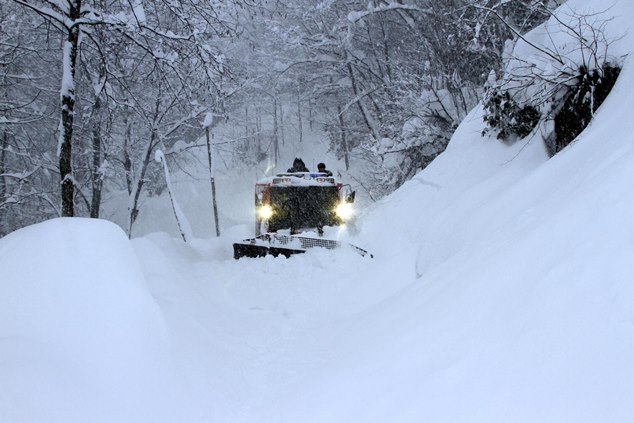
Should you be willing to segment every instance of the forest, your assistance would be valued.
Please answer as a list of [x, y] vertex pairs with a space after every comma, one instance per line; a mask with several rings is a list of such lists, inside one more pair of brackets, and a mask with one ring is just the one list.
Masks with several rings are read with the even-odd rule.
[[[501, 125], [499, 101], [509, 95], [497, 85], [515, 42], [549, 17], [564, 0], [322, 0], [12, 0], [0, 3], [0, 236], [25, 226], [59, 216], [99, 217], [114, 191], [127, 193], [128, 235], [141, 211], [141, 197], [161, 194], [167, 184], [155, 156], [159, 150], [170, 167], [186, 172], [192, 157], [219, 154], [237, 170], [268, 160], [276, 165], [281, 150], [291, 143], [302, 143], [306, 129], [321, 131], [331, 149], [350, 168], [352, 159], [364, 165], [354, 170], [371, 199], [378, 200], [396, 189], [430, 163], [445, 148], [455, 129], [473, 107], [487, 99], [490, 126]], [[518, 105], [505, 128], [498, 128], [501, 139], [541, 112]], [[223, 125], [232, 129], [211, 151], [210, 134]], [[289, 127], [299, 136], [288, 139]], [[502, 104], [513, 104], [508, 97]]]

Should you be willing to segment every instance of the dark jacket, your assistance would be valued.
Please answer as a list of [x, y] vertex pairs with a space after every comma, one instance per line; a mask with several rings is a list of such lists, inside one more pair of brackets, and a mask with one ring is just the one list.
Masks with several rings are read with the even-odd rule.
[[318, 166], [318, 172], [324, 173], [328, 176], [333, 176], [333, 174], [331, 171], [327, 170], [325, 164], [323, 163], [319, 163]]
[[286, 171], [290, 173], [295, 172], [309, 172], [304, 163], [301, 159], [297, 158], [293, 161], [293, 166]]

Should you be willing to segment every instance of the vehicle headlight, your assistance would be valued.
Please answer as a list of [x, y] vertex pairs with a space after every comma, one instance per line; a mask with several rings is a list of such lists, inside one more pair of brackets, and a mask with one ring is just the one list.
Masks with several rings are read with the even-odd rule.
[[344, 202], [340, 202], [335, 211], [338, 217], [344, 220], [347, 220], [351, 218], [354, 212], [352, 203]]
[[266, 220], [271, 218], [273, 214], [273, 210], [271, 206], [267, 204], [260, 206], [257, 212], [259, 217]]

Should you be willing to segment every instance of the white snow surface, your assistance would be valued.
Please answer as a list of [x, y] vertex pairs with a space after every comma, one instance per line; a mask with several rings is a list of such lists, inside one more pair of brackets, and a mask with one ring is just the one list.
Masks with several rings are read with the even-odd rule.
[[108, 221], [66, 218], [50, 221], [23, 229], [1, 239], [0, 250], [0, 422], [65, 422], [161, 421], [162, 417], [170, 421], [179, 407], [169, 406], [175, 397], [174, 368], [171, 358], [169, 333], [164, 316], [150, 291], [132, 246], [121, 229]]
[[[482, 108], [476, 108], [461, 125], [446, 150], [432, 164], [397, 191], [359, 215], [357, 235], [345, 231], [341, 237], [372, 252], [375, 258], [365, 258], [346, 248], [339, 251], [314, 250], [291, 258], [232, 259], [231, 243], [249, 234], [248, 223], [225, 227], [220, 238], [198, 238], [187, 244], [171, 234], [156, 232], [128, 240], [120, 227], [102, 220], [57, 219], [16, 231], [0, 241], [0, 422], [267, 422], [576, 422], [630, 422], [634, 420], [634, 124], [634, 71], [627, 60], [617, 84], [589, 127], [573, 144], [549, 160], [537, 135], [509, 146], [482, 136]], [[610, 10], [622, 31], [634, 19], [634, 8], [629, 0], [619, 0]], [[602, 7], [600, 1], [569, 0], [569, 5]], [[634, 46], [634, 35], [624, 32], [622, 45]], [[252, 186], [243, 194], [252, 202]]]

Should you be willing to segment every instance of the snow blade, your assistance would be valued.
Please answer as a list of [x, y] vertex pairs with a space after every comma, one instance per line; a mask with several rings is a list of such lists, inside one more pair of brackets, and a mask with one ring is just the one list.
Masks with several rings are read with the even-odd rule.
[[287, 258], [294, 254], [300, 254], [306, 252], [307, 249], [317, 247], [332, 249], [340, 248], [344, 244], [363, 256], [369, 255], [369, 257], [374, 257], [365, 250], [351, 244], [343, 243], [339, 241], [317, 238], [275, 234], [264, 234], [257, 237], [243, 240], [242, 242], [234, 243], [234, 259], [239, 259], [243, 257], [249, 257], [253, 258], [262, 257], [269, 255], [276, 257], [282, 255]]

